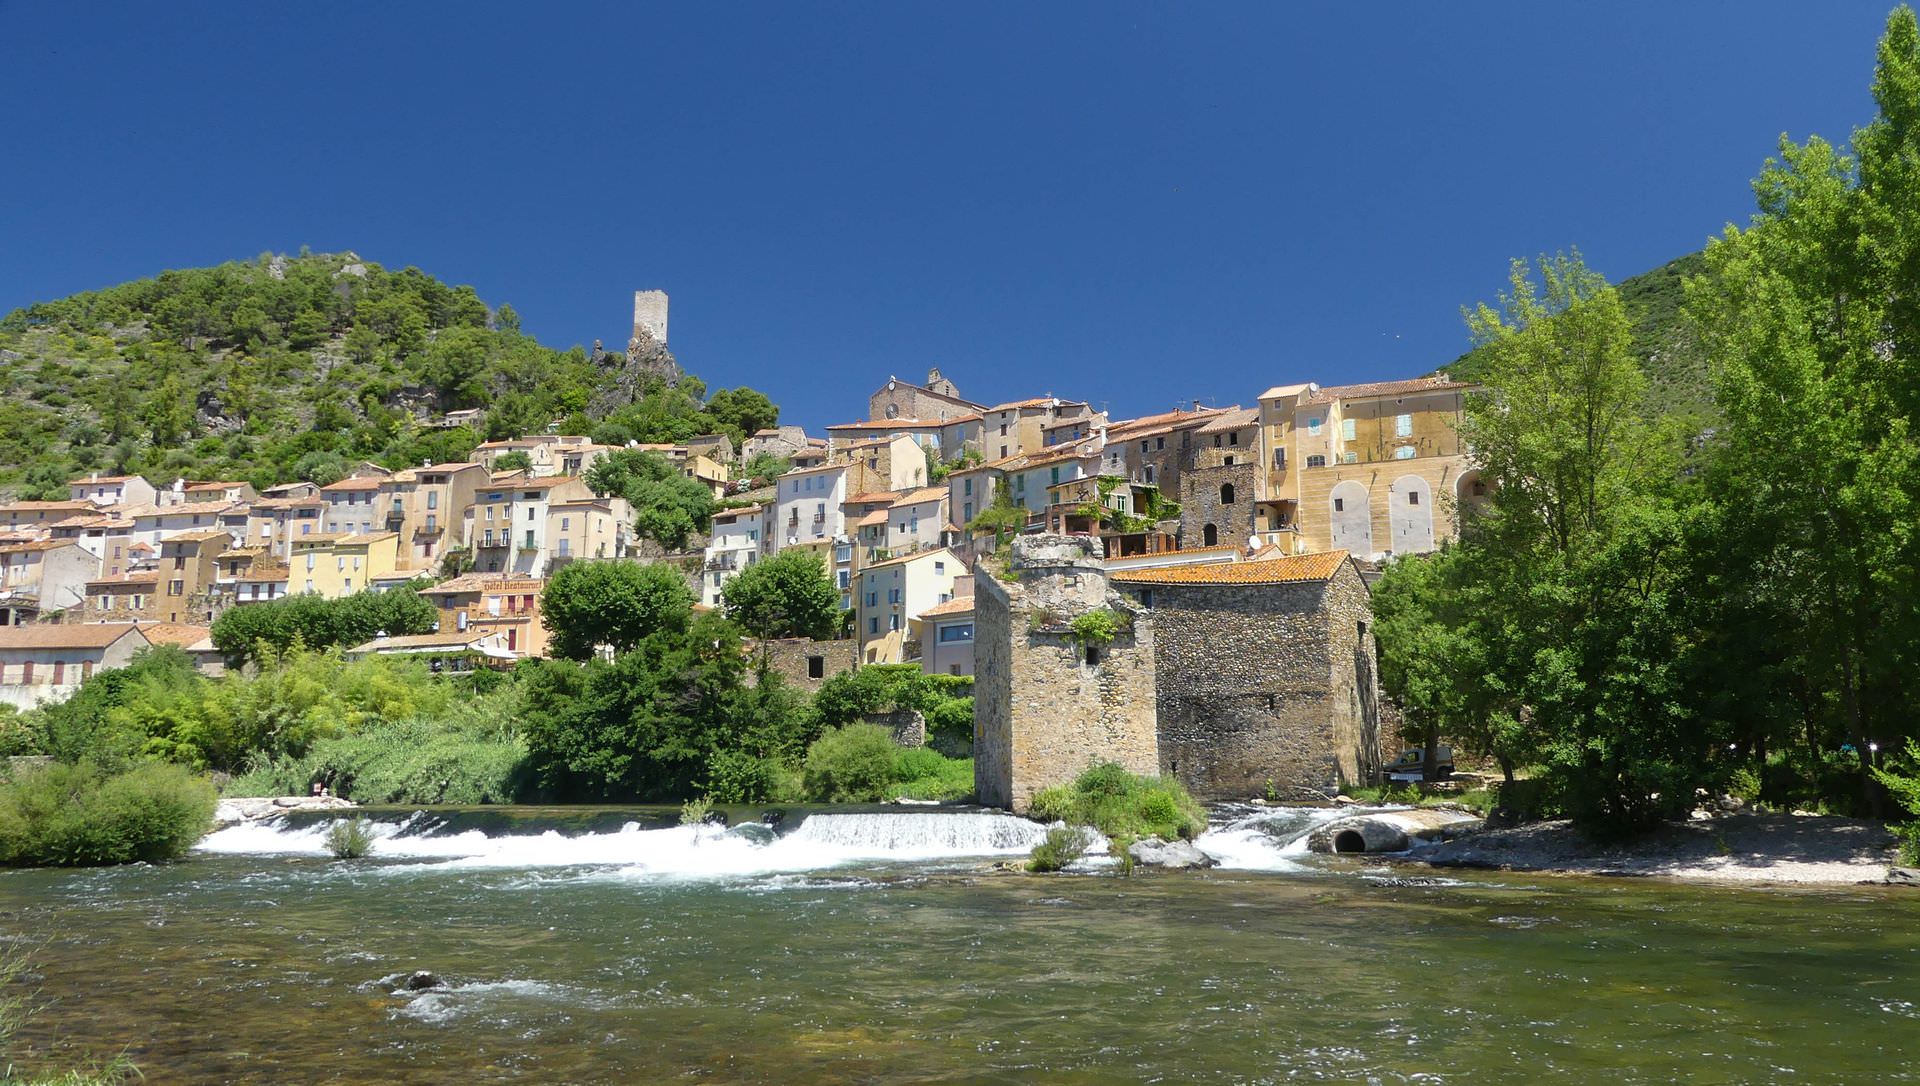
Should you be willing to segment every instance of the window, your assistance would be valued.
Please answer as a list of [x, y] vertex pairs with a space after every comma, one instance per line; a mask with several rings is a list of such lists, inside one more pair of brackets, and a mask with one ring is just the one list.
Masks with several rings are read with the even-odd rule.
[[1415, 457], [1416, 453], [1415, 447], [1411, 446], [1403, 446], [1395, 450], [1395, 459], [1410, 459]]
[[971, 522], [973, 518], [973, 503], [968, 502], [963, 505], [963, 523]]
[[877, 616], [869, 618], [869, 635], [877, 635], [879, 631], [879, 620]]
[[1222, 504], [1230, 505], [1234, 503], [1235, 499], [1235, 491], [1232, 484], [1223, 484], [1220, 488], [1220, 499]]
[[934, 573], [937, 575], [943, 575], [945, 572], [945, 565], [944, 561], [936, 560], [934, 563]]
[[1309, 455], [1306, 460], [1306, 468], [1320, 468], [1326, 466], [1326, 457], [1323, 455]]
[[524, 547], [528, 549], [532, 549], [536, 546], [535, 541], [535, 532], [532, 528], [525, 531], [524, 543]]
[[1216, 434], [1213, 439], [1213, 445], [1217, 448], [1222, 446], [1222, 435]]
[[900, 628], [900, 616], [897, 613], [890, 615], [889, 626], [890, 631], [898, 631]]
[[1008, 432], [1008, 426], [1003, 422], [999, 427], [999, 436], [1007, 436]]
[[866, 606], [870, 608], [877, 605], [877, 592], [869, 591], [866, 595]]
[[557, 552], [560, 557], [566, 557], [570, 556], [570, 539], [563, 537], [558, 541]]
[[1333, 498], [1333, 510], [1336, 512], [1340, 512], [1344, 510], [1344, 499], [1337, 497]]
[[1407, 498], [1407, 505], [1420, 505], [1420, 493], [1416, 490], [1408, 491]]
[[945, 643], [968, 642], [973, 641], [974, 626], [970, 624], [959, 624], [942, 627], [938, 634], [938, 642]]
[[1239, 432], [1235, 432], [1228, 435], [1229, 439], [1228, 445], [1232, 446], [1237, 446], [1239, 443]]
[[1057, 485], [1060, 481], [1060, 466], [1055, 466], [1050, 469], [1050, 485]]
[[1143, 608], [1151, 608], [1153, 599], [1151, 590], [1141, 590], [1138, 595], [1139, 602]]
[[1341, 425], [1342, 439], [1348, 441], [1356, 440], [1356, 420], [1352, 418], [1342, 419]]
[[819, 679], [824, 677], [825, 662], [823, 656], [812, 655], [807, 658], [807, 674], [809, 679]]
[[1413, 437], [1413, 415], [1394, 415], [1393, 420], [1393, 437]]
[[1218, 545], [1218, 531], [1216, 525], [1210, 523], [1203, 526], [1203, 545], [1209, 547]]
[[844, 591], [850, 587], [850, 571], [842, 570], [838, 572], [838, 587]]
[[1315, 416], [1308, 419], [1308, 431], [1310, 435], [1317, 436], [1321, 434], [1323, 423], [1322, 417]]
[[1162, 436], [1155, 439], [1155, 451], [1164, 450], [1166, 438]]
[[430, 511], [438, 508], [438, 491], [429, 491], [426, 496], [427, 498], [426, 506]]
[[1234, 466], [1236, 462], [1236, 457], [1232, 455], [1228, 455], [1224, 457], [1224, 466]]

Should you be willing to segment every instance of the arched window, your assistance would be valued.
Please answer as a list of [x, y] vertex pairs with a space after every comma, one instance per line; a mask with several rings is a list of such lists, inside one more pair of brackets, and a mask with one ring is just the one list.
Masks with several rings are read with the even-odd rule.
[[1218, 545], [1218, 533], [1216, 525], [1209, 523], [1203, 526], [1203, 546], [1211, 547]]
[[1235, 493], [1233, 485], [1229, 484], [1222, 484], [1220, 490], [1220, 499], [1222, 504], [1230, 505], [1235, 503]]

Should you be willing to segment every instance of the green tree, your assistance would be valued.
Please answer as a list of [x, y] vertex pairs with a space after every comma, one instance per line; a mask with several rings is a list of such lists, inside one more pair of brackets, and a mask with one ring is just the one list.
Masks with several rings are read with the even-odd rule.
[[598, 458], [586, 474], [586, 483], [597, 494], [622, 496], [633, 506], [636, 530], [673, 551], [682, 548], [694, 531], [706, 531], [716, 506], [711, 492], [705, 484], [685, 476], [669, 459], [655, 452], [625, 448]]
[[841, 618], [840, 596], [818, 554], [791, 548], [745, 567], [726, 582], [721, 593], [727, 616], [756, 638], [810, 637], [826, 640], [838, 630]]
[[[1734, 706], [1756, 744], [1803, 739], [1813, 750], [1887, 748], [1919, 733], [1911, 678], [1920, 668], [1920, 299], [1913, 288], [1920, 265], [1920, 235], [1913, 227], [1920, 187], [1920, 36], [1912, 9], [1903, 5], [1889, 16], [1873, 83], [1877, 118], [1855, 134], [1851, 156], [1816, 137], [1801, 145], [1784, 140], [1755, 183], [1760, 211], [1747, 230], [1730, 229], [1708, 247], [1707, 274], [1689, 284], [1689, 311], [1717, 366], [1715, 400], [1726, 421], [1707, 448], [1706, 475], [1720, 502], [1724, 599], [1739, 639], [1727, 638], [1728, 667], [1745, 679]], [[1856, 759], [1860, 795], [1870, 804], [1878, 801], [1864, 760]]]
[[776, 427], [780, 409], [764, 394], [747, 386], [735, 389], [723, 389], [714, 393], [706, 405], [706, 410], [719, 430], [730, 434], [737, 446], [757, 431]]
[[679, 574], [671, 566], [614, 560], [573, 562], [561, 568], [550, 580], [542, 596], [542, 621], [551, 633], [551, 651], [559, 658], [578, 660], [590, 659], [604, 645], [619, 653], [630, 651], [655, 632], [683, 630], [692, 612], [693, 594]]
[[497, 472], [526, 471], [530, 472], [532, 468], [531, 456], [524, 450], [515, 449], [501, 455], [494, 460], [493, 470]]

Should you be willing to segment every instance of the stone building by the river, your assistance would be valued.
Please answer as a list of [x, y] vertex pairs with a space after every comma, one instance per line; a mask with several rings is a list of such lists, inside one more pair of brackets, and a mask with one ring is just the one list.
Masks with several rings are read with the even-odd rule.
[[[1069, 781], [1090, 765], [1113, 760], [1135, 772], [1173, 776], [1203, 800], [1241, 799], [1273, 793], [1291, 799], [1326, 798], [1347, 784], [1372, 780], [1379, 770], [1383, 740], [1368, 591], [1348, 553], [1338, 551], [1232, 563], [1108, 572], [1097, 539], [1074, 536], [1029, 536], [1016, 539], [1003, 569], [984, 562], [976, 589], [976, 789], [981, 802], [1023, 811], [1038, 790]], [[1119, 634], [1111, 644], [1088, 648], [1071, 637], [1072, 619], [1102, 607], [1115, 613]]]

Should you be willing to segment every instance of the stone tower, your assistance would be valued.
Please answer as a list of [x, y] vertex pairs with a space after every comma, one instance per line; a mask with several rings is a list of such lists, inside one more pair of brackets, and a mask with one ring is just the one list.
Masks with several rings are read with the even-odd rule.
[[[977, 569], [975, 656], [976, 679], [975, 774], [979, 802], [1024, 812], [1039, 789], [1069, 782], [1092, 764], [1113, 761], [1138, 774], [1155, 775], [1161, 772], [1156, 720], [1154, 630], [1137, 603], [1109, 587], [1100, 540], [1084, 536], [1016, 536], [1004, 575], [982, 560]], [[1114, 611], [1121, 629], [1113, 641], [1101, 646], [1080, 645], [1070, 631], [1073, 619], [1101, 607]]]
[[666, 346], [668, 339], [668, 295], [662, 290], [635, 291], [633, 314], [633, 342], [638, 343], [644, 334], [661, 346]]

